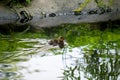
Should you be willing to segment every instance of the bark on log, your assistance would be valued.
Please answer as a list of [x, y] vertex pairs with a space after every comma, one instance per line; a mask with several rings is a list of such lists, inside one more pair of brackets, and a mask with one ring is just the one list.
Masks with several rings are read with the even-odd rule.
[[[97, 13], [94, 12], [94, 9], [96, 9], [96, 4], [93, 2], [88, 5], [84, 10], [82, 13], [74, 13], [76, 12], [72, 11], [79, 7], [78, 3], [82, 3], [84, 1], [82, 0], [50, 0], [33, 0], [33, 1], [30, 5], [30, 6], [22, 8], [16, 8], [16, 12], [15, 9], [11, 9], [7, 7], [3, 6], [0, 6], [0, 25], [9, 24], [21, 25], [25, 25], [28, 24], [37, 28], [45, 27], [56, 26], [61, 24], [70, 23], [89, 23], [102, 22], [112, 20], [112, 21], [115, 20], [120, 19], [120, 5], [119, 0], [116, 0], [113, 5], [111, 9], [111, 11], [105, 12], [101, 14]], [[27, 18], [26, 16], [27, 14]], [[21, 22], [22, 21], [24, 22]]]

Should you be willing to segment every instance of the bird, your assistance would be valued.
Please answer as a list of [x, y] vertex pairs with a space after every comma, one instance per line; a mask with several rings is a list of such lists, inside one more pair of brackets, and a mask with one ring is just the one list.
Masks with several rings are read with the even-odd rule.
[[61, 48], [64, 48], [64, 37], [60, 36], [56, 39], [54, 39], [49, 41], [49, 45], [57, 46], [58, 44], [59, 48], [63, 49]]

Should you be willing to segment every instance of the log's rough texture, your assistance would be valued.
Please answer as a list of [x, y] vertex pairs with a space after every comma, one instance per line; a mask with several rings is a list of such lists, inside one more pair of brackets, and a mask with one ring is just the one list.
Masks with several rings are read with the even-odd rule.
[[[120, 4], [119, 0], [115, 0], [112, 6], [111, 5], [111, 10], [110, 10], [106, 12], [101, 13], [97, 7], [96, 3], [93, 2], [93, 1], [89, 4], [83, 9], [82, 13], [75, 13], [74, 10], [78, 8], [80, 4], [84, 2], [84, 0], [33, 0], [31, 4], [28, 7], [18, 8], [11, 9], [2, 5], [0, 7], [0, 25], [9, 24], [23, 25], [28, 24], [37, 28], [43, 27], [56, 26], [61, 24], [70, 23], [89, 23], [102, 22], [111, 20], [115, 20], [120, 19]], [[97, 13], [95, 12], [97, 9]]]

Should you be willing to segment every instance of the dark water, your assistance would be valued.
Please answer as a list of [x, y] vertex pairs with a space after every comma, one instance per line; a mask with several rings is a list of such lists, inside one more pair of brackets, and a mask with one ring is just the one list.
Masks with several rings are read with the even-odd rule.
[[[0, 80], [120, 80], [120, 35], [119, 28], [110, 30], [108, 29], [104, 31], [96, 30], [97, 29], [92, 30], [87, 28], [79, 27], [74, 27], [74, 29], [68, 26], [67, 28], [56, 30], [57, 29], [52, 29], [54, 33], [49, 33], [49, 29], [46, 29], [44, 34], [48, 35], [44, 37], [40, 37], [40, 33], [28, 33], [24, 34], [24, 37], [20, 37], [12, 34], [12, 37], [10, 34], [9, 36], [1, 35], [0, 42]], [[65, 46], [62, 50], [57, 46], [50, 46], [48, 43], [50, 39], [50, 38], [54, 37], [60, 35], [64, 36], [65, 40]]]

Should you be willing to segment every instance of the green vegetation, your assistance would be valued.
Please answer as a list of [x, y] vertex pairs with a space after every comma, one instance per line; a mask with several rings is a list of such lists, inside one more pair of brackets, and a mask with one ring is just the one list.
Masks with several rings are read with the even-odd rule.
[[[77, 24], [79, 25], [73, 24], [74, 25], [70, 24], [72, 25], [68, 24], [70, 25], [62, 25], [61, 29], [59, 29], [59, 27], [51, 29], [45, 29], [46, 34], [51, 37], [55, 37], [60, 35], [64, 36], [66, 40], [69, 44], [71, 46], [82, 46], [90, 44], [94, 44], [95, 46], [95, 44], [104, 43], [108, 43], [110, 41], [118, 41], [119, 44], [120, 34], [119, 36], [120, 30], [119, 32], [120, 28], [118, 26], [120, 25], [114, 25], [110, 27], [112, 28], [105, 28], [105, 26], [98, 26], [94, 27], [94, 25], [86, 24], [79, 24], [81, 25]], [[100, 29], [101, 27], [101, 31]], [[104, 42], [101, 42], [102, 41]]]
[[[24, 33], [16, 32], [12, 32], [12, 35], [7, 35], [7, 36], [21, 39], [22, 38], [43, 38], [41, 37], [48, 38], [55, 38], [61, 36], [65, 37], [65, 39], [69, 44], [69, 45], [74, 47], [78, 46], [82, 46], [90, 44], [90, 45], [93, 44], [91, 45], [96, 45], [100, 43], [102, 43], [107, 44], [107, 43], [116, 41], [119, 45], [120, 35], [119, 36], [120, 32], [120, 29], [118, 24], [114, 25], [114, 24], [112, 25], [108, 23], [100, 23], [103, 24], [107, 24], [103, 26], [104, 25], [99, 25], [83, 24], [65, 24], [57, 27], [47, 28], [43, 28], [41, 31], [37, 32], [28, 32]], [[1, 37], [6, 37], [6, 36], [1, 34]]]
[[20, 7], [21, 5], [21, 7], [26, 6], [29, 4], [30, 4], [31, 0], [10, 0], [10, 3], [9, 1], [8, 6], [13, 7], [11, 6], [16, 6]]
[[1, 0], [0, 3], [4, 4], [6, 6], [11, 7], [9, 8], [16, 7], [21, 7], [26, 6], [30, 4], [32, 0]]
[[[29, 32], [31, 31], [25, 32], [12, 32], [11, 35], [3, 35], [1, 32], [0, 39], [0, 53], [1, 57], [0, 59], [4, 59], [8, 58], [8, 57], [4, 55], [9, 54], [15, 55], [16, 52], [17, 50], [19, 54], [19, 49], [22, 48], [26, 48], [24, 49], [30, 48], [34, 48], [34, 45], [39, 43], [37, 42], [39, 41], [31, 42], [21, 42], [22, 39], [41, 39], [52, 39], [56, 38], [60, 36], [62, 36], [66, 39], [65, 40], [71, 48], [83, 46], [88, 46], [83, 48], [86, 52], [86, 54], [88, 53], [90, 54], [94, 52], [94, 50], [98, 50], [103, 52], [100, 53], [104, 53], [104, 50], [117, 49], [119, 49], [120, 47], [120, 26], [119, 24], [115, 24], [111, 23], [112, 24], [107, 23], [100, 23], [102, 24], [97, 25], [99, 24], [66, 24], [56, 27], [48, 28], [44, 28], [40, 31], [36, 32]], [[27, 53], [27, 55], [30, 54], [34, 54], [33, 50], [32, 52]], [[55, 54], [57, 54], [55, 49], [53, 49], [51, 50], [55, 52]], [[105, 54], [101, 55], [99, 56], [105, 56], [103, 55]], [[58, 55], [60, 53], [59, 51]], [[104, 26], [102, 25], [104, 24]]]
[[109, 1], [101, 0], [95, 0], [95, 1], [99, 7], [109, 6], [110, 7], [114, 1], [115, 0], [107, 0]]
[[[98, 80], [110, 80], [108, 79], [117, 80], [119, 77], [120, 62], [119, 60], [120, 58], [116, 57], [119, 55], [111, 55], [114, 57], [106, 57], [108, 58], [98, 56], [97, 54], [96, 56], [88, 57], [84, 57], [84, 59], [82, 58], [78, 58], [76, 61], [74, 66], [72, 65], [73, 66], [66, 65], [66, 68], [68, 68], [64, 70], [63, 75], [64, 75], [63, 79], [66, 80], [70, 80], [68, 79], [73, 80], [81, 80], [83, 79], [83, 75], [84, 73], [84, 78], [88, 80], [95, 80], [93, 79]], [[84, 62], [81, 61], [83, 60]], [[82, 71], [82, 75], [81, 73]]]
[[73, 11], [77, 11], [78, 12], [83, 10], [92, 0], [85, 0], [85, 2], [80, 5], [79, 8], [78, 8]]
[[[95, 4], [96, 3], [99, 8], [106, 8], [111, 7], [114, 1], [115, 0], [106, 0], [108, 1], [102, 0], [94, 0]], [[87, 5], [93, 1], [93, 0], [86, 0], [81, 4], [80, 5], [77, 9], [73, 10], [76, 12], [79, 12], [83, 10]]]
[[[22, 61], [23, 62], [29, 60], [31, 57], [28, 58], [28, 56], [36, 55], [36, 54], [42, 51], [47, 48], [47, 46], [43, 48], [40, 45], [45, 46], [44, 40], [53, 39], [59, 36], [63, 36], [68, 44], [63, 50], [54, 48], [50, 49], [54, 55], [64, 54], [62, 55], [67, 56], [69, 55], [66, 55], [67, 51], [72, 53], [72, 49], [76, 47], [85, 47], [81, 49], [84, 51], [84, 56], [82, 58], [77, 58], [73, 57], [74, 59], [70, 55], [70, 60], [73, 60], [76, 62], [74, 65], [70, 66], [66, 65], [67, 67], [68, 68], [63, 71], [63, 79], [66, 80], [70, 80], [68, 79], [75, 80], [80, 80], [81, 78], [80, 71], [81, 71], [85, 74], [85, 78], [89, 80], [98, 79], [104, 80], [102, 79], [109, 80], [110, 78], [113, 80], [117, 80], [117, 79], [119, 75], [119, 69], [120, 63], [119, 65], [120, 53], [119, 55], [120, 47], [120, 28], [119, 21], [115, 21], [117, 22], [100, 23], [96, 24], [66, 24], [58, 26], [53, 28], [45, 28], [41, 29], [41, 31], [34, 32], [29, 30], [25, 30], [21, 32], [15, 32], [15, 31], [11, 29], [9, 33], [5, 34], [3, 34], [3, 31], [0, 35], [0, 63], [3, 65], [4, 63], [7, 64], [14, 64]], [[8, 71], [4, 66], [2, 67], [0, 67], [0, 70], [6, 73]], [[11, 71], [12, 73], [16, 69], [13, 68], [14, 70], [9, 70]], [[43, 39], [44, 39], [42, 44], [41, 42], [39, 41]], [[11, 75], [14, 77], [21, 77], [19, 76]], [[65, 58], [61, 58], [64, 59], [68, 59], [69, 57]], [[76, 73], [77, 71], [78, 75], [76, 77]], [[8, 78], [10, 77], [5, 77], [5, 80]], [[42, 56], [46, 56], [44, 53]], [[110, 68], [112, 70], [107, 70]], [[78, 60], [75, 61], [75, 59], [78, 59]], [[62, 61], [66, 61], [68, 60], [64, 60]], [[103, 74], [107, 74], [107, 76], [105, 75]], [[83, 60], [83, 62], [81, 61], [80, 60]], [[89, 75], [91, 76], [86, 76]]]

